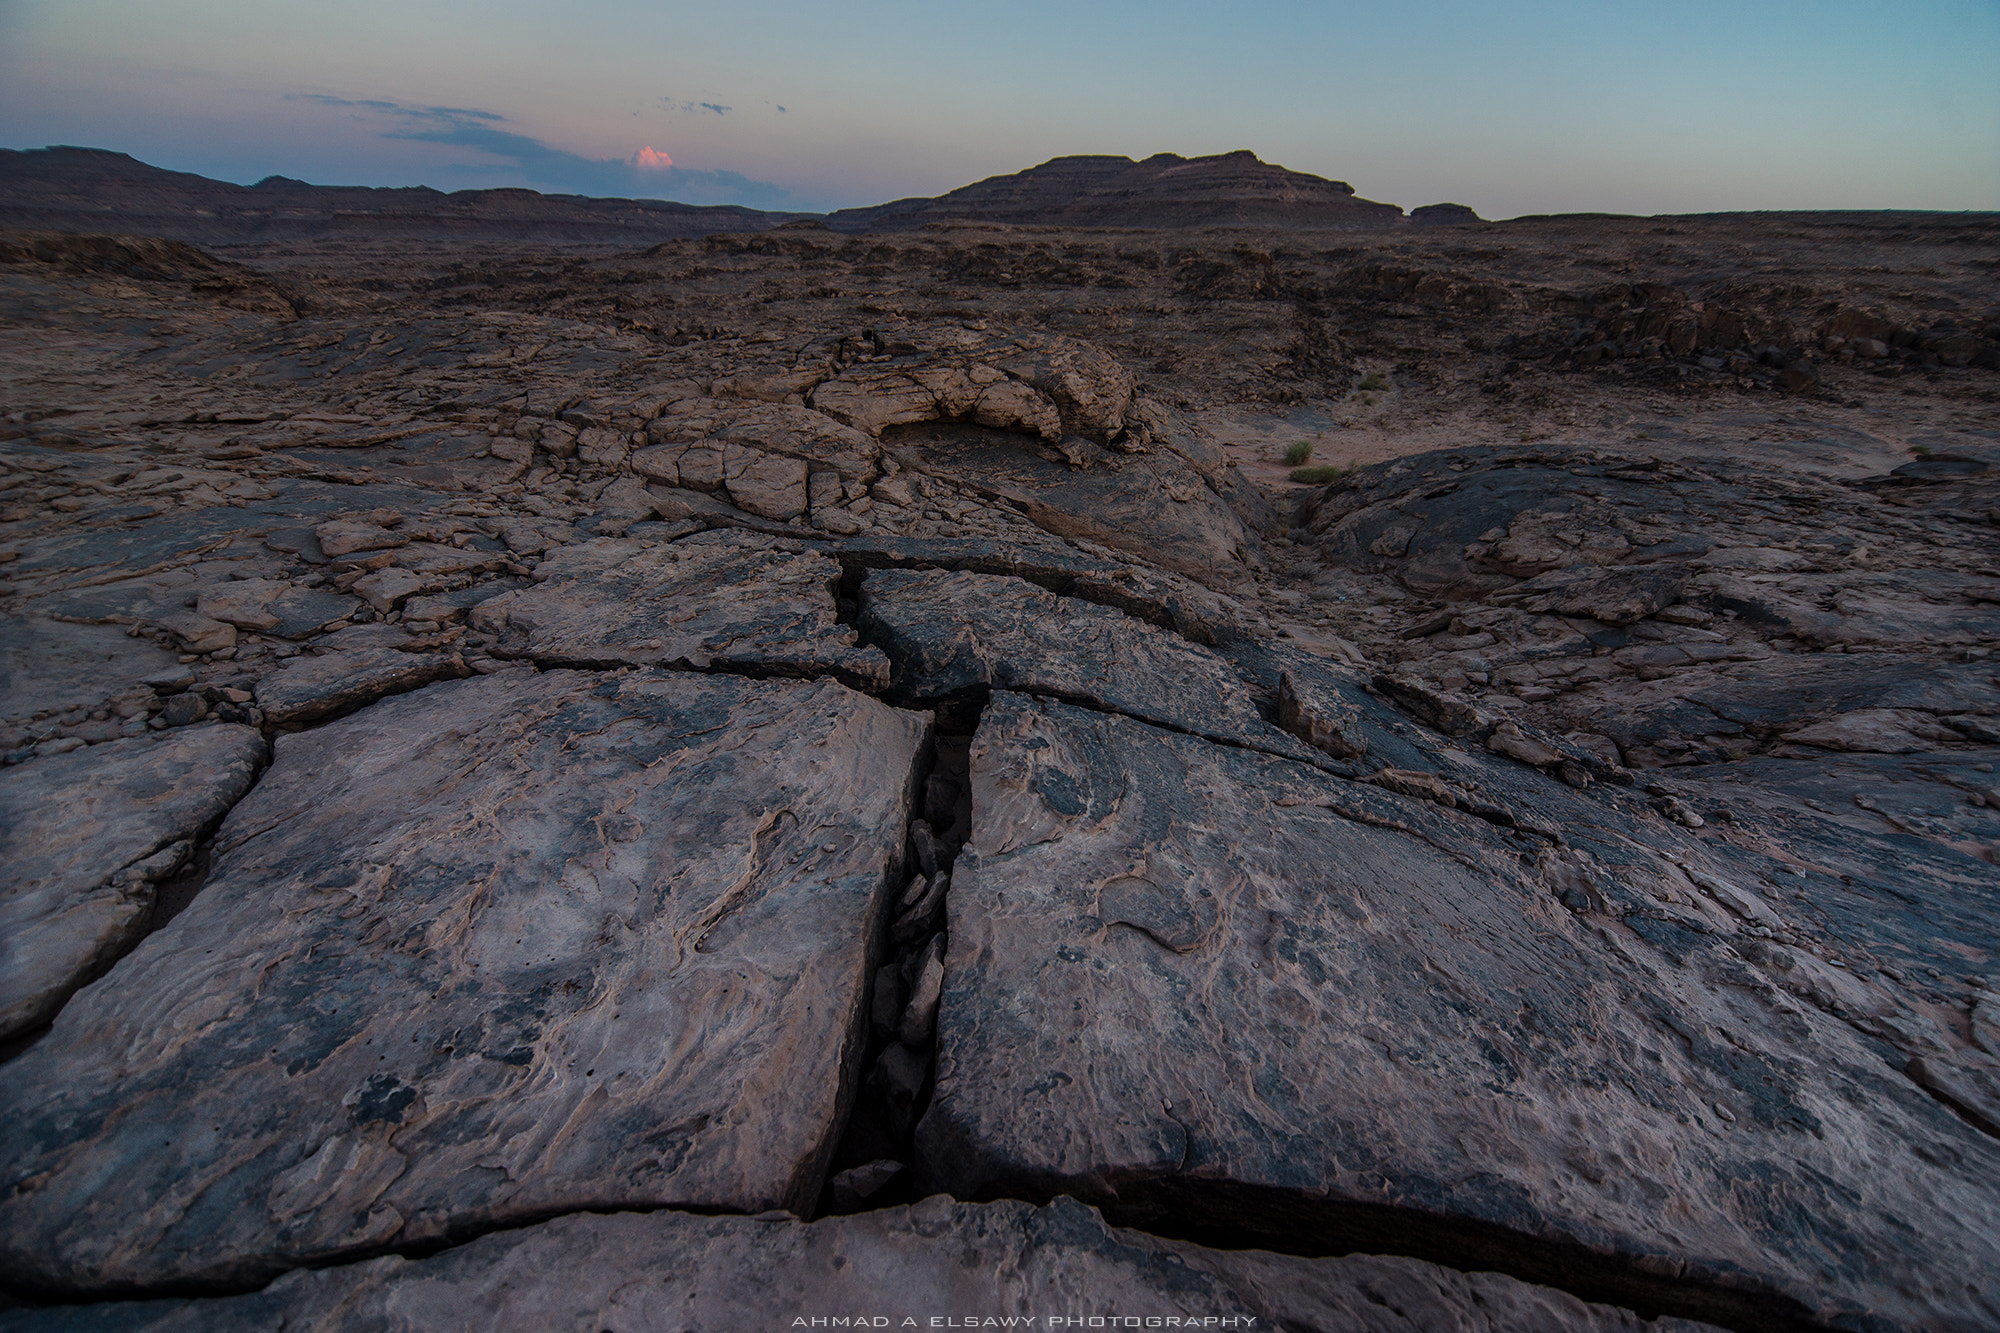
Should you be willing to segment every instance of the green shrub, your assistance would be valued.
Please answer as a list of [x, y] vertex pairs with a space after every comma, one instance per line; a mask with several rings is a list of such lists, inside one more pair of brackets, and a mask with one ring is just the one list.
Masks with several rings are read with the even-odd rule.
[[1289, 473], [1289, 480], [1294, 483], [1316, 485], [1328, 484], [1338, 480], [1343, 474], [1343, 469], [1336, 466], [1323, 465], [1296, 468]]
[[1384, 390], [1389, 386], [1385, 377], [1379, 373], [1369, 373], [1360, 383], [1358, 387], [1363, 390], [1372, 391]]
[[1283, 452], [1283, 462], [1289, 466], [1296, 467], [1307, 463], [1311, 458], [1314, 446], [1310, 440], [1299, 440], [1288, 446]]

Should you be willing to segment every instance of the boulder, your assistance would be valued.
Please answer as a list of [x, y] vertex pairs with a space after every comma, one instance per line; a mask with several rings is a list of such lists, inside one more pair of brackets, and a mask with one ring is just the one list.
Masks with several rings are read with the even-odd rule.
[[436, 686], [277, 742], [272, 770], [217, 834], [211, 878], [193, 904], [60, 1015], [53, 1033], [10, 1066], [0, 1133], [0, 1173], [18, 1185], [0, 1203], [0, 1259], [12, 1284], [52, 1296], [262, 1283], [290, 1268], [388, 1248], [430, 1245], [566, 1211], [678, 1205], [743, 1212], [810, 1206], [845, 1113], [864, 1030], [873, 930], [894, 895], [929, 722], [834, 685], [647, 672], [614, 676], [513, 672]]
[[565, 548], [536, 567], [537, 586], [489, 598], [470, 611], [471, 628], [499, 638], [491, 651], [501, 657], [524, 657], [544, 666], [670, 665], [793, 676], [830, 675], [861, 688], [878, 689], [887, 684], [888, 664], [878, 649], [858, 646], [855, 630], [838, 624], [836, 594], [842, 571], [835, 561], [799, 543], [717, 532], [668, 544], [604, 538]]
[[146, 930], [154, 904], [155, 884], [177, 870], [197, 840], [248, 790], [266, 758], [264, 741], [252, 727], [221, 725], [120, 740], [48, 757], [0, 771], [0, 1041], [46, 1022], [76, 990], [124, 953]]
[[1419, 1328], [1484, 1333], [1715, 1333], [1678, 1318], [1654, 1320], [1491, 1273], [1460, 1273], [1415, 1260], [1367, 1255], [1312, 1259], [1255, 1251], [1217, 1250], [1109, 1227], [1096, 1211], [1066, 1198], [1040, 1208], [1016, 1201], [976, 1204], [935, 1197], [916, 1204], [806, 1224], [787, 1217], [708, 1217], [676, 1212], [581, 1214], [487, 1236], [425, 1259], [391, 1258], [287, 1274], [260, 1292], [235, 1297], [14, 1311], [7, 1324], [22, 1333], [248, 1333], [355, 1328], [410, 1333], [467, 1325], [546, 1329], [748, 1329], [960, 1327], [1064, 1328], [1337, 1329], [1345, 1333], [1408, 1333]]
[[1682, 906], [1684, 874], [1621, 835], [1611, 811], [1515, 768], [1542, 806], [1537, 822], [1581, 841], [1558, 852], [1477, 812], [1341, 781], [1300, 764], [1069, 706], [996, 693], [971, 749], [974, 828], [954, 873], [934, 1101], [917, 1134], [923, 1183], [965, 1197], [1078, 1195], [1127, 1223], [1160, 1230], [1195, 1215], [1207, 1226], [1335, 1251], [1381, 1243], [1557, 1283], [1572, 1292], [1745, 1325], [1812, 1320], [1908, 1328], [1975, 1327], [2000, 1315], [1991, 1292], [1961, 1280], [2000, 1264], [1999, 1144], [1917, 1089], [1838, 1018], [1796, 1005], [1724, 943], [1730, 917]]

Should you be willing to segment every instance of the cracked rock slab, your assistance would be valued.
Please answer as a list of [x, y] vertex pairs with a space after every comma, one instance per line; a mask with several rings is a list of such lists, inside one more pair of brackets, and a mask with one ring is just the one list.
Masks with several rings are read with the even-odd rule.
[[448, 1239], [569, 1210], [676, 1205], [743, 1212], [809, 1206], [844, 1115], [866, 1004], [872, 932], [898, 878], [917, 765], [930, 723], [836, 685], [647, 672], [614, 676], [515, 672], [439, 685], [277, 742], [273, 768], [218, 832], [212, 876], [192, 905], [64, 1010], [50, 1036], [9, 1066], [0, 1131], [0, 1264], [21, 1287], [50, 1294], [118, 1294], [175, 1284], [255, 1285], [297, 1265]]
[[[1561, 874], [1531, 870], [1519, 832], [1280, 760], [1057, 704], [998, 693], [971, 748], [974, 833], [954, 872], [935, 1099], [917, 1137], [925, 1183], [965, 1197], [1078, 1195], [1137, 1225], [1241, 1228], [1299, 1245], [1441, 1254], [1603, 1298], [1757, 1327], [1816, 1321], [1885, 1328], [1980, 1328], [2000, 1317], [1994, 1294], [1963, 1279], [2000, 1266], [2000, 1146], [1911, 1085], [1836, 1018], [1799, 1007], [1691, 919], [1564, 906]], [[1646, 853], [1634, 846], [1607, 881], [1640, 875]]]
[[665, 665], [789, 676], [829, 675], [858, 688], [878, 690], [887, 684], [889, 666], [878, 649], [858, 646], [855, 630], [838, 624], [836, 595], [841, 574], [837, 561], [797, 543], [718, 533], [711, 538], [647, 545], [629, 539], [596, 539], [548, 557], [535, 571], [537, 586], [488, 599], [470, 613], [472, 628], [499, 637], [493, 655], [528, 658], [543, 666]]
[[45, 1021], [82, 985], [131, 946], [145, 927], [154, 902], [154, 884], [176, 869], [193, 839], [219, 818], [247, 791], [265, 759], [265, 743], [253, 727], [221, 725], [122, 740], [44, 758], [0, 772], [0, 1038], [12, 1037]]
[[408, 652], [387, 648], [327, 652], [317, 656], [295, 658], [256, 684], [255, 696], [268, 721], [277, 725], [308, 722], [357, 708], [384, 697], [413, 690], [439, 680], [467, 674], [462, 660], [455, 656]]
[[1222, 655], [1117, 610], [1050, 592], [1020, 578], [973, 573], [888, 569], [871, 572], [861, 586], [859, 621], [864, 634], [890, 658], [892, 698], [933, 700], [996, 688], [1060, 697], [1233, 744], [1246, 745], [1314, 762], [1319, 756], [1263, 718], [1251, 694]]
[[8, 1322], [22, 1333], [217, 1333], [364, 1328], [413, 1333], [467, 1325], [558, 1330], [783, 1328], [818, 1318], [843, 1327], [937, 1327], [944, 1317], [1028, 1328], [1063, 1327], [1055, 1319], [1139, 1319], [1135, 1327], [1165, 1327], [1167, 1318], [1215, 1320], [1203, 1327], [1339, 1329], [1344, 1333], [1518, 1333], [1701, 1333], [1709, 1327], [1671, 1318], [1654, 1320], [1492, 1273], [1462, 1273], [1414, 1260], [1367, 1255], [1312, 1259], [1254, 1251], [1215, 1250], [1110, 1227], [1096, 1211], [1067, 1198], [1039, 1208], [1017, 1201], [963, 1204], [940, 1196], [913, 1205], [807, 1223], [781, 1218], [708, 1217], [679, 1213], [576, 1215], [490, 1236], [424, 1259], [389, 1257], [337, 1268], [295, 1271], [249, 1296], [19, 1311]]

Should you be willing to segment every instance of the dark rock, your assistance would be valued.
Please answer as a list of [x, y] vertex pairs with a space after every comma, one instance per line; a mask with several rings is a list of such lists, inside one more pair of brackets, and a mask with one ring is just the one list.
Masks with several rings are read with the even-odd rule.
[[168, 727], [184, 727], [200, 720], [208, 713], [208, 705], [202, 697], [188, 692], [168, 697], [159, 715]]
[[891, 663], [890, 698], [928, 703], [993, 689], [1021, 690], [1088, 703], [1094, 707], [1139, 717], [1180, 730], [1303, 758], [1315, 754], [1265, 720], [1224, 656], [1112, 609], [1055, 595], [1023, 580], [974, 574], [884, 570], [870, 574], [861, 587], [860, 624], [867, 639], [887, 654]]

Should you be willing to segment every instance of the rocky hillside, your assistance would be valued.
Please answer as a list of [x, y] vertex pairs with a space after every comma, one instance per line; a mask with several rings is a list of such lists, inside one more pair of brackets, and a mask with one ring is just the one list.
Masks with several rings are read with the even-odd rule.
[[[2000, 569], [1988, 297], [1958, 223], [1873, 249], [1893, 298], [1851, 286], [1857, 243], [1774, 295], [1704, 252], [1683, 277], [1649, 231], [1622, 241], [1616, 300], [1578, 237], [1451, 227], [1388, 254], [1223, 239], [765, 232], [586, 260], [477, 263], [395, 247], [341, 269], [315, 253], [245, 269], [155, 241], [12, 234], [0, 246], [0, 960], [0, 1326], [24, 1330], [498, 1326], [582, 1328], [927, 1327], [931, 1318], [1197, 1320], [1200, 1328], [1967, 1331], [2000, 1325]], [[1252, 478], [1252, 411], [1321, 413], [1324, 439], [1408, 435], [1405, 451], [1308, 486]], [[1850, 307], [1883, 321], [1880, 356], [1820, 326]], [[1794, 264], [1806, 242], [1764, 230], [1742, 252]], [[1811, 382], [1781, 382], [1810, 337]]]
[[1357, 198], [1350, 185], [1261, 162], [1251, 151], [1240, 151], [1190, 159], [1166, 152], [1140, 161], [1114, 156], [1066, 156], [1014, 174], [989, 178], [935, 198], [915, 198], [828, 214], [827, 224], [837, 230], [906, 230], [937, 222], [961, 221], [1084, 228], [1151, 228], [1238, 227], [1340, 229], [1391, 226], [1406, 222], [1400, 207]]
[[722, 231], [752, 231], [782, 223], [795, 214], [773, 214], [737, 207], [702, 207], [659, 201], [548, 195], [525, 189], [466, 190], [447, 194], [427, 187], [387, 188], [321, 186], [275, 176], [248, 187], [150, 166], [125, 154], [90, 148], [56, 147], [23, 151], [0, 149], [0, 226], [78, 232], [114, 230], [207, 245], [240, 245], [324, 239], [357, 240], [503, 241], [544, 245], [631, 246]]

